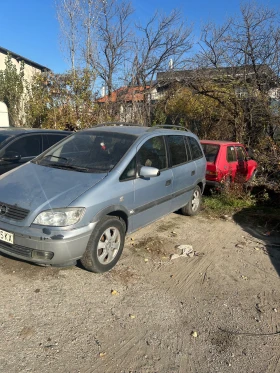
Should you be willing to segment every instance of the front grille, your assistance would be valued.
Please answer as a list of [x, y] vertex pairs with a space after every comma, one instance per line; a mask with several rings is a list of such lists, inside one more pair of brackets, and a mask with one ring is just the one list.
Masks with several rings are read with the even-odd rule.
[[12, 245], [4, 242], [0, 242], [0, 251], [2, 249], [9, 253], [18, 255], [26, 257], [31, 258], [32, 253], [32, 249], [24, 247], [24, 246], [14, 244]]
[[15, 220], [24, 220], [29, 213], [31, 211], [20, 207], [8, 204], [0, 201], [0, 217], [2, 216]]

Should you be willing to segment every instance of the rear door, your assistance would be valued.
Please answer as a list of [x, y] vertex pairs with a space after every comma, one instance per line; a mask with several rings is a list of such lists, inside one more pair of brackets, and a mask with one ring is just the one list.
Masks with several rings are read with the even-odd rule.
[[205, 180], [206, 168], [206, 160], [204, 156], [203, 152], [199, 143], [194, 137], [188, 136], [187, 137], [190, 148], [190, 151], [192, 156], [192, 160], [195, 161], [196, 169], [196, 177], [194, 182], [196, 186], [199, 182], [200, 182]]
[[170, 159], [170, 164], [172, 168], [173, 178], [173, 190], [172, 207], [172, 211], [175, 211], [187, 204], [191, 197], [195, 184], [197, 170], [195, 162], [191, 158], [190, 152], [186, 140], [186, 136], [180, 135], [169, 135], [167, 137], [169, 149]]
[[155, 177], [147, 178], [142, 178], [138, 176], [134, 181], [135, 201], [133, 216], [133, 228], [134, 230], [146, 225], [155, 220], [167, 214], [171, 211], [172, 186], [173, 184], [173, 173], [168, 167], [166, 147], [163, 136], [157, 136], [149, 139], [142, 145], [137, 148], [137, 153], [136, 157], [137, 163], [137, 170], [140, 170], [141, 166], [154, 167], [160, 169], [160, 175]]

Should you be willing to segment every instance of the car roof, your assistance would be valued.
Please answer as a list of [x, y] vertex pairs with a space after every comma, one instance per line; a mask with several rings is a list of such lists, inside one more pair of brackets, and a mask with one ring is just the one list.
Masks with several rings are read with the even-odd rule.
[[50, 129], [34, 128], [14, 127], [0, 127], [0, 133], [10, 136], [15, 136], [26, 133], [52, 133], [63, 134], [67, 135], [68, 133], [70, 136], [71, 132], [70, 131], [66, 131]]
[[138, 125], [132, 126], [119, 125], [113, 126], [115, 125], [111, 126], [97, 126], [83, 130], [83, 132], [93, 132], [97, 131], [108, 132], [120, 133], [132, 135], [139, 137], [145, 134], [170, 134], [170, 133], [174, 134], [174, 132], [175, 132], [179, 134], [185, 134], [183, 135], [189, 134], [193, 135], [191, 132], [182, 130], [175, 130], [171, 128], [160, 128], [156, 126], [155, 127], [137, 126]]
[[238, 142], [227, 141], [217, 140], [201, 140], [199, 141], [203, 144], [221, 145], [243, 145]]

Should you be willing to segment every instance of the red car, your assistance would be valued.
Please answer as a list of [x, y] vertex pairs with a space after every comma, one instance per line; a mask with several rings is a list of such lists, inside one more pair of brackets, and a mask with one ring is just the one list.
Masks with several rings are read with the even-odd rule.
[[227, 141], [222, 141], [202, 140], [201, 144], [204, 151], [207, 162], [206, 177], [206, 184], [207, 186], [220, 188], [223, 183], [234, 182], [239, 182], [243, 183], [255, 177], [257, 166], [257, 162], [250, 158], [243, 144]]

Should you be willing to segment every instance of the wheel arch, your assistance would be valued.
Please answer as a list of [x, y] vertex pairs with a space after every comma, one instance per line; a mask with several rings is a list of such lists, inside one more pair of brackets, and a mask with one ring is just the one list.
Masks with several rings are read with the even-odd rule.
[[114, 216], [120, 218], [125, 222], [126, 228], [126, 232], [128, 231], [129, 225], [129, 212], [124, 206], [118, 205], [111, 205], [113, 206], [109, 206], [97, 213], [94, 217], [93, 221], [95, 222], [101, 220], [103, 217], [108, 216]]
[[120, 210], [115, 210], [117, 211], [113, 211], [107, 214], [107, 216], [112, 216], [117, 217], [121, 219], [125, 222], [126, 228], [126, 233], [128, 229], [128, 217], [126, 213], [124, 211]]
[[202, 182], [198, 182], [197, 185], [197, 186], [201, 187], [200, 188], [202, 194], [204, 190], [204, 184]]

